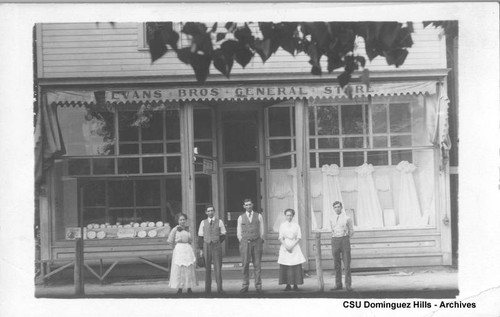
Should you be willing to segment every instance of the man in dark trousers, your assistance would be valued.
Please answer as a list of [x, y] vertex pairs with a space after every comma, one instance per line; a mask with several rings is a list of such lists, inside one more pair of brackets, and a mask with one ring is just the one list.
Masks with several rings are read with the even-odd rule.
[[211, 293], [211, 265], [214, 264], [214, 271], [217, 287], [217, 291], [219, 294], [223, 294], [222, 280], [222, 248], [221, 243], [225, 240], [226, 230], [223, 221], [215, 217], [215, 210], [213, 206], [208, 205], [205, 212], [208, 217], [200, 223], [198, 234], [199, 247], [201, 255], [204, 256], [205, 262], [205, 293]]
[[351, 284], [351, 251], [350, 238], [354, 233], [352, 220], [343, 210], [343, 204], [339, 201], [335, 201], [332, 205], [335, 213], [330, 222], [332, 233], [332, 252], [334, 260], [335, 278], [336, 287], [332, 290], [342, 290], [342, 276], [341, 263], [344, 262], [346, 291], [352, 291]]
[[253, 211], [253, 204], [252, 200], [247, 198], [243, 201], [243, 205], [245, 212], [238, 217], [237, 224], [237, 236], [240, 243], [240, 252], [242, 260], [243, 270], [243, 282], [241, 291], [239, 292], [244, 293], [248, 292], [249, 284], [249, 269], [250, 259], [252, 262], [254, 267], [255, 279], [255, 288], [258, 293], [262, 293], [261, 268], [261, 262], [263, 250], [264, 236], [264, 225], [262, 215]]

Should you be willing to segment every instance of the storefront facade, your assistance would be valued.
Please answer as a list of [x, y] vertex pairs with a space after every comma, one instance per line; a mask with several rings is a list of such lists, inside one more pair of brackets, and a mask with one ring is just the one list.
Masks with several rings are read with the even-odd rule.
[[[316, 250], [315, 233], [320, 231], [325, 265], [331, 265], [328, 222], [332, 214], [331, 203], [339, 199], [354, 220], [356, 234], [352, 241], [354, 267], [381, 267], [451, 264], [451, 230], [449, 224], [449, 177], [446, 146], [447, 128], [446, 68], [437, 66], [432, 69], [417, 68], [398, 71], [372, 71], [369, 87], [355, 78], [346, 92], [329, 76], [322, 78], [287, 72], [285, 68], [270, 74], [256, 66], [247, 74], [243, 71], [231, 80], [215, 80], [201, 86], [179, 71], [172, 71], [172, 76], [145, 76], [146, 72], [136, 71], [137, 78], [124, 71], [122, 76], [73, 76], [69, 69], [62, 75], [47, 70], [69, 65], [47, 55], [55, 45], [48, 40], [79, 27], [61, 24], [39, 26], [39, 69], [41, 106], [56, 120], [67, 153], [58, 158], [45, 176], [44, 188], [40, 197], [41, 255], [43, 261], [74, 258], [74, 244], [79, 212], [83, 213], [83, 224], [86, 228], [85, 256], [89, 258], [130, 257], [160, 258], [170, 251], [165, 238], [177, 212], [188, 213], [191, 228], [198, 228], [207, 205], [213, 205], [229, 230], [224, 249], [226, 257], [237, 256], [236, 222], [244, 197], [254, 200], [256, 211], [263, 213], [266, 229], [265, 255], [272, 259], [278, 252], [277, 228], [284, 219], [282, 212], [287, 208], [294, 208], [303, 233], [302, 247], [312, 269]], [[132, 29], [134, 24], [127, 24], [123, 29]]]

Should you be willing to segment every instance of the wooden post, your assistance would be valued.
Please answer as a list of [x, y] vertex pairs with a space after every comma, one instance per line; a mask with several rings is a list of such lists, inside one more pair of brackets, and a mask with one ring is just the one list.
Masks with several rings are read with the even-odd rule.
[[83, 239], [84, 235], [83, 224], [83, 187], [80, 190], [80, 198], [78, 212], [78, 220], [80, 228], [80, 238], [76, 238], [75, 253], [74, 276], [75, 296], [80, 296], [84, 295], [84, 276], [83, 272], [84, 268], [84, 248]]
[[315, 253], [316, 271], [318, 278], [318, 283], [319, 291], [322, 292], [324, 291], [324, 282], [323, 273], [321, 265], [322, 256], [321, 253], [321, 233], [316, 231], [315, 236]]
[[74, 276], [75, 296], [79, 296], [84, 295], [84, 291], [83, 270], [83, 238], [76, 238], [75, 253]]

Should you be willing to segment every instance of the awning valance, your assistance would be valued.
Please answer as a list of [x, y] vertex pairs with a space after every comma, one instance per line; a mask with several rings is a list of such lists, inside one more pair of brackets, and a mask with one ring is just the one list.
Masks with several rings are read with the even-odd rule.
[[395, 82], [373, 83], [369, 86], [359, 83], [353, 83], [348, 86], [348, 92], [336, 84], [296, 84], [292, 83], [268, 84], [245, 84], [226, 86], [210, 86], [192, 87], [188, 86], [171, 88], [133, 89], [134, 88], [101, 90], [47, 90], [46, 94], [49, 104], [63, 106], [81, 106], [97, 104], [115, 105], [174, 102], [185, 101], [247, 100], [275, 100], [304, 98], [308, 99], [321, 98], [347, 98], [349, 93], [353, 97], [384, 96], [389, 96], [413, 94], [436, 94], [436, 81], [409, 81], [407, 82]]

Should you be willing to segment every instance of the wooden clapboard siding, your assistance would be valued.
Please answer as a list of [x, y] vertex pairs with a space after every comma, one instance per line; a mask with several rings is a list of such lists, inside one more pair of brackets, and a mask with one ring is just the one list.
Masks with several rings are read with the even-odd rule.
[[[108, 23], [61, 23], [59, 24], [40, 24], [39, 43], [41, 50], [39, 78], [78, 78], [101, 77], [158, 76], [176, 76], [193, 74], [191, 67], [180, 62], [172, 50], [152, 65], [148, 51], [140, 48], [140, 23], [116, 23], [112, 25]], [[439, 68], [446, 68], [444, 38], [439, 37], [439, 30], [431, 27], [424, 29], [420, 23], [415, 23], [414, 44], [406, 61], [399, 69], [404, 70]], [[303, 53], [293, 56], [281, 49], [263, 64], [260, 57], [256, 55], [253, 61], [243, 69], [239, 64], [234, 64], [232, 74], [297, 73], [310, 73], [309, 57]], [[387, 66], [384, 58], [378, 57], [368, 64], [368, 68], [373, 71], [394, 70], [395, 66]], [[359, 39], [357, 51], [360, 55], [364, 55], [364, 42]], [[212, 66], [210, 73], [217, 74], [220, 73]], [[321, 64], [326, 68], [326, 58], [322, 58]], [[220, 30], [224, 27], [219, 25]]]

